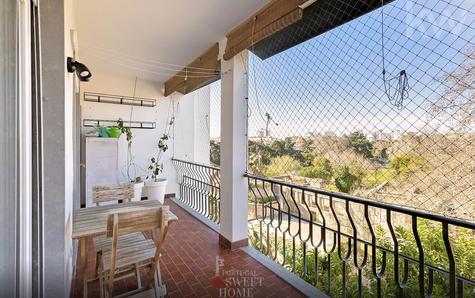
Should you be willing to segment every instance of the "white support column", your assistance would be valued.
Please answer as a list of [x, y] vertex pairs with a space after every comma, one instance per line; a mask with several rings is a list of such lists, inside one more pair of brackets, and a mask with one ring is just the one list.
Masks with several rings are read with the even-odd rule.
[[247, 103], [248, 89], [246, 67], [247, 69], [247, 50], [240, 55], [237, 55], [228, 61], [221, 60], [221, 175], [220, 236], [220, 243], [226, 247], [233, 248], [247, 245], [247, 220], [248, 206], [247, 201], [248, 187], [247, 180], [244, 176], [247, 166]]

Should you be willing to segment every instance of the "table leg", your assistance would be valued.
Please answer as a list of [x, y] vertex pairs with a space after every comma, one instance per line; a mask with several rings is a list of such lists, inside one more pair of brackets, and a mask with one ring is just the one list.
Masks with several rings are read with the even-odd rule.
[[87, 266], [88, 262], [87, 258], [88, 254], [87, 249], [87, 245], [88, 237], [84, 237], [79, 240], [80, 242], [81, 259], [82, 263], [82, 269], [83, 289], [83, 298], [87, 298]]

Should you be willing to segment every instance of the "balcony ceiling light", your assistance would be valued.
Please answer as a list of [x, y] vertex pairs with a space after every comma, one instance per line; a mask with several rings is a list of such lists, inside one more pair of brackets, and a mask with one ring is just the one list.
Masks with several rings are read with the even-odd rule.
[[69, 73], [71, 73], [75, 72], [78, 77], [80, 81], [89, 81], [92, 76], [91, 72], [90, 71], [87, 66], [75, 60], [74, 58], [68, 57], [67, 60], [67, 69]]

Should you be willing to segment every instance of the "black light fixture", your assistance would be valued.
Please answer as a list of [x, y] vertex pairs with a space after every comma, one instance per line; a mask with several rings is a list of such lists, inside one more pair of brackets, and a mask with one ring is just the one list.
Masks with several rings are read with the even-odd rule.
[[67, 61], [67, 69], [69, 73], [77, 72], [76, 73], [80, 81], [89, 81], [92, 76], [92, 75], [89, 69], [83, 64], [77, 61], [76, 62], [74, 58], [68, 56]]

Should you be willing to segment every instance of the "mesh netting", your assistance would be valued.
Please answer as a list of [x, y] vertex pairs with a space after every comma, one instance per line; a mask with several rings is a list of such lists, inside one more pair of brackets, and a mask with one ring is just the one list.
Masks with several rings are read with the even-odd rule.
[[[384, 6], [383, 17], [380, 8], [265, 60], [249, 54], [249, 171], [254, 174], [276, 177], [293, 182], [317, 187], [472, 220], [475, 213], [475, 95], [474, 90], [475, 82], [475, 1], [412, 0], [393, 2]], [[403, 69], [407, 75], [409, 89], [400, 102], [394, 103], [385, 91], [382, 73], [382, 54], [384, 50], [386, 78], [397, 78]], [[387, 83], [392, 94], [397, 93], [396, 80]], [[307, 24], [309, 30], [324, 20], [316, 18]], [[343, 0], [332, 1], [335, 7], [347, 9]], [[322, 18], [339, 18], [335, 15], [322, 15]], [[382, 22], [384, 30], [383, 39], [381, 35]]]
[[210, 160], [213, 165], [220, 166], [220, 147], [221, 125], [221, 81], [219, 80], [210, 85], [210, 104], [209, 119], [210, 143]]

